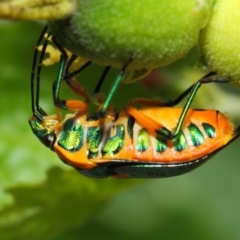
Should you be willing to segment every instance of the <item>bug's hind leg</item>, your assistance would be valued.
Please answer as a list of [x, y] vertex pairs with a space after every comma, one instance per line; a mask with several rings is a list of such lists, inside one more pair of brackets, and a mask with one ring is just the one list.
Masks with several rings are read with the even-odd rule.
[[[185, 117], [198, 90], [202, 84], [211, 83], [211, 82], [220, 83], [228, 83], [231, 79], [220, 79], [216, 77], [216, 73], [211, 72], [199, 80], [185, 91], [177, 98], [174, 100], [162, 101], [158, 101], [146, 99], [136, 99], [128, 103], [126, 107], [126, 112], [133, 117], [138, 121], [140, 125], [146, 128], [155, 136], [159, 136], [169, 140], [173, 139], [179, 135]], [[160, 106], [169, 106], [171, 107], [179, 103], [185, 96], [189, 95], [189, 96], [184, 106], [174, 131], [172, 131], [162, 126], [156, 121], [150, 118], [140, 111], [133, 106], [135, 105], [147, 106], [151, 107], [156, 106], [162, 107]]]

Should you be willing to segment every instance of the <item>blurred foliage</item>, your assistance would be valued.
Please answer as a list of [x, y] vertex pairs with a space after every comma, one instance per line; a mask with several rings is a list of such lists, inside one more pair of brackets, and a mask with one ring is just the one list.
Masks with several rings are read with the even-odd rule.
[[[240, 177], [239, 146], [239, 139], [222, 151], [212, 160], [195, 171], [179, 177], [164, 179], [142, 180], [93, 179], [82, 176], [78, 172], [63, 164], [54, 153], [47, 149], [33, 136], [27, 122], [31, 115], [30, 94], [30, 79], [31, 65], [34, 46], [44, 24], [24, 22], [18, 23], [2, 21], [0, 25], [1, 36], [0, 41], [1, 62], [0, 73], [0, 131], [1, 135], [0, 142], [0, 233], [1, 239], [43, 239], [50, 240], [77, 239], [144, 239], [174, 239], [182, 240], [203, 239], [220, 240], [240, 238], [240, 231], [237, 226], [240, 219], [240, 202], [239, 183]], [[130, 99], [136, 97], [153, 97], [174, 98], [203, 74], [200, 70], [193, 67], [198, 60], [194, 49], [186, 59], [177, 62], [166, 68], [154, 72], [142, 81], [129, 85], [121, 85], [113, 101], [119, 110]], [[225, 85], [221, 88], [213, 83], [202, 88], [197, 95], [194, 106], [206, 108], [215, 108], [227, 112], [238, 121], [239, 116], [236, 104], [239, 100], [238, 91], [229, 85]], [[41, 86], [41, 106], [49, 113], [54, 113], [51, 94], [51, 83], [56, 76], [57, 66], [44, 68]], [[78, 79], [87, 90], [91, 93], [102, 70], [102, 66], [93, 66], [79, 75]], [[103, 88], [102, 92], [107, 93], [112, 80], [116, 75], [116, 70], [112, 70]], [[64, 97], [73, 96], [65, 87], [62, 92]], [[96, 111], [96, 106], [92, 106], [92, 111]]]

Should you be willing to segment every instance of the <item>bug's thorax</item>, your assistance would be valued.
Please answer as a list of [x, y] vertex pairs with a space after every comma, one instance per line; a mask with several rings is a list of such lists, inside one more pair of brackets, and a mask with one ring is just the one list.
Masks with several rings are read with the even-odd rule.
[[[118, 139], [122, 142], [124, 142], [124, 138], [121, 134], [121, 129], [119, 129], [119, 122], [127, 122], [123, 118], [119, 118], [116, 120], [111, 116], [107, 116], [99, 118], [90, 118], [86, 115], [79, 116], [76, 112], [76, 114], [70, 114], [66, 115], [63, 121], [55, 128], [56, 140], [54, 145], [54, 149], [61, 159], [65, 162], [71, 165], [82, 168], [90, 168], [95, 167], [97, 162], [104, 162], [109, 160], [109, 158], [104, 158], [103, 156], [105, 151], [111, 152], [111, 149], [115, 149], [114, 148], [111, 143], [107, 145], [106, 142], [110, 139]], [[89, 161], [94, 158], [97, 161]], [[107, 151], [103, 149], [107, 147]]]

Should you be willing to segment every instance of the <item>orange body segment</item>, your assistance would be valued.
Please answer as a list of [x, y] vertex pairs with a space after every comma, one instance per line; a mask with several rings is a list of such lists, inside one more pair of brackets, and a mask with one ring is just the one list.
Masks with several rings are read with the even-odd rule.
[[[124, 111], [120, 112], [116, 120], [109, 119], [108, 117], [95, 120], [87, 120], [82, 117], [77, 118], [76, 115], [68, 115], [67, 119], [71, 118], [83, 126], [84, 131], [83, 138], [84, 145], [77, 151], [72, 152], [64, 149], [55, 142], [54, 149], [61, 159], [65, 162], [76, 167], [83, 169], [88, 169], [93, 168], [97, 165], [104, 162], [122, 161], [131, 162], [147, 162], [170, 163], [176, 163], [192, 161], [205, 156], [228, 143], [234, 137], [234, 127], [232, 123], [226, 116], [219, 112], [214, 110], [196, 110], [190, 109], [187, 113], [182, 126], [182, 130], [186, 143], [186, 147], [181, 150], [177, 150], [175, 140], [166, 140], [166, 149], [160, 153], [156, 149], [157, 140], [156, 135], [156, 129], [149, 125], [152, 121], [158, 124], [159, 127], [163, 126], [171, 131], [175, 128], [182, 110], [181, 108], [159, 107], [150, 108], [145, 107], [139, 110], [129, 111], [131, 113], [138, 113], [136, 120], [136, 115], [132, 116]], [[98, 151], [96, 156], [92, 158], [87, 157], [90, 147], [87, 143], [87, 130], [92, 127], [98, 127], [103, 130], [101, 140], [98, 146]], [[124, 132], [124, 137], [122, 138], [121, 147], [119, 151], [115, 153], [110, 152], [102, 153], [107, 141], [110, 141], [117, 136], [116, 130], [118, 126], [123, 126]], [[203, 137], [203, 143], [197, 146], [193, 144], [192, 136], [189, 127], [192, 124], [197, 127]], [[139, 132], [143, 129], [145, 129], [144, 141], [146, 141], [147, 147], [143, 150], [139, 150]], [[209, 124], [214, 130], [214, 136], [210, 137], [203, 128], [203, 123]], [[132, 137], [128, 132], [129, 124], [128, 122], [131, 117], [135, 120], [132, 126]], [[64, 122], [56, 132], [60, 134], [63, 130]], [[142, 120], [139, 116], [145, 116]], [[144, 122], [145, 118], [150, 121]]]

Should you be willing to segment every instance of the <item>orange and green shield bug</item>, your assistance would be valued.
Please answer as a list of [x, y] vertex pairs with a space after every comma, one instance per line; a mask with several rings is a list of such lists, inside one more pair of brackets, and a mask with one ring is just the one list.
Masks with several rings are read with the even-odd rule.
[[[131, 101], [118, 113], [109, 103], [109, 97], [93, 115], [89, 113], [90, 100], [85, 90], [74, 77], [80, 71], [69, 72], [69, 65], [71, 61], [67, 58], [63, 48], [58, 47], [62, 54], [57, 78], [53, 83], [53, 102], [57, 109], [57, 114], [49, 115], [39, 106], [40, 93], [39, 92], [41, 67], [38, 67], [36, 77], [35, 73], [37, 51], [35, 49], [31, 81], [32, 116], [29, 120], [30, 128], [42, 143], [56, 153], [63, 162], [74, 167], [86, 176], [100, 178], [112, 176], [118, 178], [153, 178], [170, 177], [186, 173], [193, 170], [208, 160], [218, 152], [240, 136], [240, 128], [235, 128], [232, 122], [227, 116], [216, 110], [198, 110], [190, 108], [193, 99], [201, 85], [212, 82], [227, 83], [230, 79], [218, 79], [215, 73], [209, 73], [194, 84], [173, 101], [156, 101], [148, 99], [135, 99]], [[72, 91], [79, 96], [79, 99], [64, 100], [59, 97], [61, 84], [64, 80]], [[173, 107], [188, 95], [187, 100], [183, 108]], [[47, 42], [45, 41], [38, 64], [40, 66], [42, 61]], [[63, 109], [71, 112], [62, 117], [61, 113]], [[110, 91], [109, 95], [113, 94], [115, 89]]]

